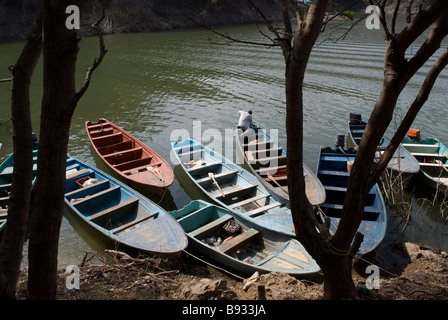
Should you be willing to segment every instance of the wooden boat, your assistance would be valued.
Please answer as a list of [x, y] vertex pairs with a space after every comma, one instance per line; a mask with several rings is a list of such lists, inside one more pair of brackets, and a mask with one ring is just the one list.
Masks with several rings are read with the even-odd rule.
[[[239, 128], [237, 128], [237, 144], [239, 152], [250, 172], [259, 179], [262, 184], [280, 201], [284, 201], [289, 202], [289, 197], [287, 181], [287, 168], [286, 161], [287, 153], [286, 148], [270, 135], [266, 130], [255, 124], [253, 124], [251, 128], [244, 132]], [[303, 166], [306, 188], [306, 194], [310, 203], [317, 206], [325, 201], [325, 191], [321, 183], [312, 171], [304, 164]]]
[[101, 158], [119, 175], [128, 181], [144, 186], [162, 199], [167, 189], [174, 181], [174, 174], [169, 164], [160, 156], [154, 151], [140, 141], [124, 130], [106, 119], [101, 118], [98, 122], [94, 124], [89, 121], [85, 123], [87, 133], [92, 145]]
[[[326, 191], [326, 201], [320, 207], [324, 214], [331, 219], [331, 223], [330, 232], [334, 233], [339, 223], [346, 195], [349, 176], [348, 166], [347, 162], [354, 161], [356, 153], [355, 149], [349, 149], [321, 147], [316, 172]], [[379, 245], [385, 236], [387, 224], [386, 207], [378, 185], [375, 185], [369, 192], [368, 198], [364, 208], [364, 214], [360, 225], [358, 231], [364, 235], [364, 239], [357, 254], [362, 255], [372, 251]]]
[[74, 158], [67, 156], [65, 199], [67, 206], [86, 223], [105, 236], [123, 246], [162, 257], [177, 257], [188, 244], [187, 238], [183, 230], [174, 218], [163, 209], [128, 186], [109, 175]]
[[212, 204], [202, 200], [195, 200], [183, 208], [169, 213], [176, 218], [188, 236], [190, 246], [208, 258], [233, 271], [248, 275], [255, 273], [283, 272], [298, 277], [307, 277], [312, 276], [319, 272], [320, 268], [314, 260], [303, 248], [297, 240], [287, 236], [261, 228], [241, 219], [232, 211]]
[[[404, 148], [400, 145], [388, 164], [388, 168], [394, 175], [402, 178], [403, 187], [406, 187], [410, 182], [412, 177], [419, 172], [420, 169], [418, 161]], [[357, 113], [350, 113], [349, 130], [350, 137], [355, 146], [359, 146], [363, 133], [367, 124], [361, 119], [361, 115]], [[377, 156], [378, 160], [388, 145], [391, 139], [388, 135], [384, 134], [378, 147]]]
[[181, 142], [172, 142], [172, 149], [179, 163], [191, 180], [205, 195], [208, 201], [226, 208], [235, 212], [243, 219], [248, 220], [255, 224], [295, 238], [295, 233], [290, 209], [283, 203], [277, 201], [259, 181], [256, 177], [240, 166], [205, 146], [191, 139], [187, 139]]
[[[14, 166], [14, 154], [11, 154], [0, 166], [0, 232], [3, 230], [6, 224], [7, 220], [9, 201], [12, 183], [12, 178]], [[33, 175], [32, 186], [34, 186], [36, 179], [37, 167], [38, 147], [38, 143], [33, 144]]]
[[433, 188], [443, 193], [448, 194], [448, 149], [443, 145], [441, 141], [436, 138], [428, 138], [420, 139], [420, 130], [410, 129], [407, 136], [402, 141], [403, 147], [409, 151], [419, 162], [421, 172], [425, 182], [426, 183]]

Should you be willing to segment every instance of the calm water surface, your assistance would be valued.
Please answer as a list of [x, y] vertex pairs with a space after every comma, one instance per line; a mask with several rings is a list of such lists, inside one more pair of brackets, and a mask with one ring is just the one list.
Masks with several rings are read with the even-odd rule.
[[[109, 173], [90, 147], [84, 126], [85, 121], [95, 121], [103, 117], [121, 126], [169, 160], [170, 156], [170, 139], [178, 139], [173, 133], [177, 129], [184, 129], [192, 136], [199, 133], [206, 143], [212, 138], [215, 142], [224, 139], [225, 130], [235, 128], [239, 110], [253, 109], [255, 122], [269, 129], [277, 129], [280, 141], [286, 142], [285, 121], [284, 64], [279, 49], [241, 45], [222, 45], [214, 35], [202, 30], [190, 30], [159, 33], [115, 35], [106, 37], [107, 54], [104, 61], [94, 75], [90, 88], [79, 104], [73, 117], [69, 147], [70, 154]], [[349, 111], [358, 111], [367, 120], [381, 88], [383, 61], [385, 46], [381, 32], [359, 26], [342, 42], [321, 41], [314, 49], [305, 80], [304, 158], [307, 165], [314, 170], [316, 165], [319, 145], [332, 146], [337, 132], [346, 132]], [[438, 205], [423, 205], [432, 200], [431, 193], [418, 182], [413, 194], [407, 194], [412, 204], [412, 220], [408, 223], [389, 209], [389, 238], [401, 237], [447, 250], [446, 226], [440, 222], [442, 214]], [[428, 101], [413, 125], [425, 135], [437, 137], [448, 145], [447, 108], [448, 73], [446, 69], [440, 76]], [[60, 265], [78, 263], [86, 251], [96, 250], [102, 252], [105, 244], [66, 210], [60, 237]], [[1, 162], [12, 150], [10, 111], [10, 84], [0, 83], [0, 141], [3, 145], [0, 154]], [[179, 208], [190, 202], [191, 197], [181, 175], [176, 169], [177, 178], [165, 200], [161, 204], [167, 211]], [[96, 38], [82, 40], [78, 64], [79, 68], [78, 79], [81, 86], [85, 71], [99, 52]], [[0, 44], [0, 79], [9, 77], [7, 67], [15, 62], [22, 47], [22, 42]], [[402, 116], [416, 94], [429, 66], [425, 66], [405, 90], [398, 104], [398, 117]], [[39, 132], [42, 66], [38, 66], [32, 87], [32, 109], [34, 131]], [[255, 26], [225, 28], [232, 35], [245, 39], [265, 41]], [[388, 131], [393, 134], [393, 124]]]

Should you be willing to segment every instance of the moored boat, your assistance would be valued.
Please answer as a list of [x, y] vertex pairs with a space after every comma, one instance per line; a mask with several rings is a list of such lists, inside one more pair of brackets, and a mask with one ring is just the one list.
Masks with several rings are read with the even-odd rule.
[[108, 120], [101, 118], [96, 124], [89, 121], [85, 123], [86, 130], [91, 143], [95, 150], [101, 158], [110, 168], [127, 181], [130, 181], [143, 186], [160, 197], [163, 198], [167, 189], [174, 181], [174, 174], [172, 169], [168, 163], [159, 155], [153, 150], [126, 131]]
[[[287, 178], [287, 150], [280, 142], [272, 137], [266, 130], [255, 124], [248, 129], [244, 133], [241, 128], [237, 128], [236, 139], [239, 152], [250, 172], [259, 179], [259, 181], [280, 201], [284, 201], [289, 202], [289, 196]], [[325, 191], [320, 181], [310, 169], [303, 162], [303, 167], [307, 198], [312, 205], [317, 205], [325, 202]]]
[[125, 247], [163, 257], [178, 257], [189, 242], [183, 230], [176, 220], [163, 209], [128, 186], [109, 175], [72, 157], [67, 156], [65, 202], [72, 211], [95, 230], [108, 238]]
[[[352, 149], [321, 147], [316, 172], [326, 191], [326, 201], [320, 207], [324, 215], [330, 218], [331, 223], [330, 228], [331, 233], [335, 232], [340, 221], [347, 190], [350, 173], [348, 168], [351, 162], [355, 160], [356, 151]], [[384, 238], [387, 226], [387, 217], [385, 204], [378, 185], [375, 185], [369, 192], [367, 200], [364, 209], [364, 213], [358, 231], [364, 235], [364, 239], [357, 254], [362, 255], [372, 251], [379, 245]]]
[[168, 212], [181, 224], [189, 239], [189, 245], [208, 258], [222, 265], [230, 271], [248, 275], [255, 273], [283, 272], [298, 277], [308, 277], [316, 275], [320, 270], [319, 266], [296, 239], [259, 227], [241, 219], [232, 211], [202, 200], [194, 200], [183, 208]]
[[[402, 182], [404, 187], [408, 186], [413, 176], [418, 173], [420, 169], [419, 164], [413, 155], [400, 145], [395, 152], [388, 164], [387, 168], [396, 176], [402, 179]], [[349, 134], [351, 139], [355, 146], [359, 146], [364, 131], [367, 124], [362, 118], [359, 113], [350, 113], [349, 128]], [[379, 159], [389, 143], [391, 139], [387, 134], [384, 134], [379, 144], [376, 158]]]
[[420, 130], [414, 129], [410, 129], [407, 136], [402, 141], [402, 146], [406, 149], [418, 160], [423, 178], [426, 184], [439, 191], [445, 194], [448, 194], [448, 150], [440, 140], [436, 138], [420, 138]]
[[172, 142], [172, 149], [181, 167], [185, 172], [193, 183], [206, 196], [208, 201], [236, 212], [242, 219], [250, 221], [255, 224], [290, 236], [295, 237], [295, 233], [290, 209], [285, 204], [278, 201], [273, 197], [255, 176], [230, 160], [224, 157], [217, 152], [191, 139], [187, 139], [180, 142]]
[[[5, 161], [0, 164], [0, 232], [3, 230], [6, 224], [8, 215], [8, 210], [10, 195], [12, 184], [12, 179], [14, 167], [14, 154], [10, 154]], [[37, 140], [33, 142], [33, 162], [32, 185], [33, 188], [36, 180], [37, 166], [38, 148], [38, 144]]]

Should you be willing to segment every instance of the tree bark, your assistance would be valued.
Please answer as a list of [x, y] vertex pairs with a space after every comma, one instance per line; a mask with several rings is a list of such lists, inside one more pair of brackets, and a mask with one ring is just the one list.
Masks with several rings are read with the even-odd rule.
[[[67, 4], [62, 1], [55, 1], [47, 0], [43, 2], [44, 8], [43, 28], [44, 32], [43, 52], [44, 60], [44, 89], [42, 105], [41, 120], [40, 142], [38, 160], [38, 180], [36, 186], [35, 214], [31, 228], [29, 251], [29, 266], [28, 299], [56, 299], [56, 279], [58, 263], [58, 247], [60, 227], [63, 215], [67, 148], [69, 136], [70, 124], [77, 100], [77, 95], [75, 84], [76, 61], [79, 41], [76, 30], [70, 30], [65, 27], [66, 16], [65, 11]], [[87, 1], [71, 1], [82, 10]]]
[[2, 238], [0, 249], [0, 298], [9, 299], [14, 299], [18, 279], [29, 212], [30, 197], [32, 184], [33, 161], [32, 146], [32, 127], [30, 111], [30, 94], [29, 90], [32, 76], [42, 50], [42, 11], [40, 11], [20, 56], [12, 69], [12, 102], [11, 109], [13, 128], [13, 141], [14, 167], [8, 211], [8, 218]]

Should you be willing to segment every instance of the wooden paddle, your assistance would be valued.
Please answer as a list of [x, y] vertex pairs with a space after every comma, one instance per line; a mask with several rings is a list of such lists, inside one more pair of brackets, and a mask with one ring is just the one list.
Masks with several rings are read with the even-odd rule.
[[215, 177], [213, 173], [209, 172], [208, 175], [213, 181], [214, 183], [221, 192], [222, 196], [225, 197], [225, 194], [224, 193], [215, 179]]
[[154, 168], [150, 166], [146, 168], [148, 169], [147, 170], [154, 174], [158, 179], [164, 182], [165, 182], [165, 181], [161, 175], [159, 170], [158, 168]]
[[289, 194], [288, 190], [286, 189], [278, 183], [272, 175], [268, 175], [268, 178], [273, 182], [279, 187], [286, 193]]

